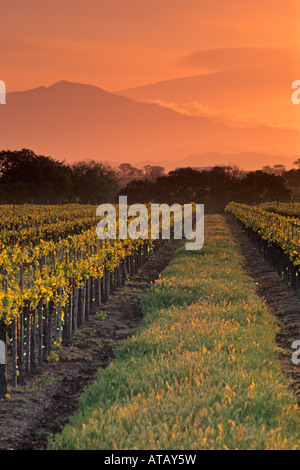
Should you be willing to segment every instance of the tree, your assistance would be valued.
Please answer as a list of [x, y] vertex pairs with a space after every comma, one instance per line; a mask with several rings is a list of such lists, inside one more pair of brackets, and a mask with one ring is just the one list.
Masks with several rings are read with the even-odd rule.
[[283, 200], [289, 200], [291, 193], [284, 178], [278, 175], [265, 173], [260, 170], [253, 172], [249, 172], [241, 181], [240, 195], [236, 202], [257, 203], [268, 201], [273, 201], [278, 199]]
[[278, 164], [274, 165], [274, 174], [278, 175], [282, 175], [286, 170], [285, 166], [281, 164]]
[[299, 200], [300, 196], [300, 168], [298, 169], [291, 169], [287, 171], [283, 174], [284, 179], [287, 181], [288, 186], [292, 189], [293, 193], [293, 198]]
[[2, 203], [10, 203], [14, 202], [21, 203], [27, 203], [32, 201], [36, 203], [46, 203], [49, 201], [57, 203], [68, 197], [71, 185], [67, 165], [50, 157], [35, 154], [32, 150], [27, 149], [23, 149], [19, 151], [11, 151], [9, 150], [0, 152], [0, 198]]
[[298, 158], [293, 162], [293, 166], [294, 164], [299, 170], [300, 168], [300, 158]]
[[143, 170], [132, 166], [130, 163], [123, 163], [119, 165], [117, 172], [118, 179], [120, 184], [120, 186], [124, 187], [128, 183], [133, 180], [138, 180], [143, 178], [144, 176]]
[[116, 172], [108, 165], [103, 164], [94, 160], [89, 161], [83, 161], [77, 162], [70, 166], [70, 176], [72, 184], [71, 199], [82, 203], [98, 203], [111, 200], [114, 197], [118, 190], [118, 184]]
[[145, 178], [151, 181], [155, 181], [156, 180], [163, 175], [165, 170], [164, 168], [160, 166], [150, 165], [146, 165], [142, 168], [144, 168]]
[[264, 171], [262, 172], [270, 174], [274, 173], [274, 168], [268, 165], [265, 166], [264, 165], [261, 171]]

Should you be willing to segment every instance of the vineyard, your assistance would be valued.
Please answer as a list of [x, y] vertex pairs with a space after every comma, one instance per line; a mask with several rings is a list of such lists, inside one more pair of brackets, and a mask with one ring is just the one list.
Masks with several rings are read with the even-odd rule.
[[300, 258], [300, 205], [295, 207], [287, 204], [275, 205], [277, 204], [266, 204], [261, 206], [255, 207], [234, 203], [230, 203], [226, 208], [227, 213], [231, 214], [257, 246], [259, 250], [270, 262], [278, 272], [278, 274], [285, 277], [288, 283], [292, 286], [296, 293], [300, 296], [300, 284], [299, 280]]
[[276, 349], [276, 319], [256, 294], [254, 282], [244, 272], [242, 267], [243, 259], [223, 215], [207, 215], [206, 220], [205, 244], [203, 250], [188, 252], [181, 246], [176, 252], [168, 266], [142, 299], [143, 326], [135, 336], [127, 339], [117, 351], [114, 360], [96, 378], [81, 397], [80, 408], [61, 432], [53, 437], [47, 448], [53, 450], [161, 450], [278, 450], [299, 449], [299, 414], [296, 399], [289, 387], [289, 381], [282, 372]]
[[53, 356], [55, 346], [68, 342], [78, 327], [88, 320], [90, 314], [98, 309], [102, 302], [106, 301], [114, 289], [124, 284], [127, 277], [134, 273], [149, 257], [159, 244], [159, 240], [145, 241], [140, 239], [134, 240], [99, 240], [96, 234], [96, 207], [71, 205], [61, 206], [34, 206], [2, 206], [0, 225], [1, 229], [0, 240], [0, 339], [5, 346], [8, 365], [1, 365], [0, 388], [0, 395], [5, 396], [7, 387], [7, 376], [14, 386], [24, 382], [26, 376], [36, 372], [38, 366]]
[[[279, 328], [276, 318], [257, 293], [257, 285], [244, 269], [244, 259], [231, 227], [257, 247], [263, 258], [273, 265], [277, 272], [294, 290], [297, 303], [300, 297], [300, 205], [270, 203], [253, 206], [231, 202], [226, 208], [226, 214], [206, 215], [204, 247], [200, 250], [186, 250], [183, 243], [177, 240], [165, 270], [140, 294], [138, 310], [142, 319], [134, 334], [125, 335], [116, 348], [82, 391], [76, 413], [68, 415], [68, 420], [58, 432], [52, 430], [43, 445], [49, 450], [207, 449], [230, 450], [299, 449], [299, 396], [292, 391], [289, 375], [284, 373], [278, 354], [277, 335]], [[89, 320], [97, 321], [106, 305], [113, 318], [112, 300], [126, 303], [125, 292], [131, 280], [161, 254], [162, 230], [157, 239], [99, 240], [96, 231], [96, 205], [36, 206], [1, 206], [0, 291], [0, 340], [6, 349], [6, 364], [0, 364], [0, 392], [5, 402], [10, 401], [10, 410], [18, 410], [18, 399], [14, 402], [6, 391], [13, 386], [18, 390], [48, 363], [66, 360], [67, 354], [59, 356], [57, 352], [81, 335], [87, 343], [90, 333], [82, 333]], [[82, 355], [82, 369], [89, 366]], [[42, 415], [48, 413], [48, 401]], [[134, 283], [129, 288], [134, 297]], [[300, 375], [293, 369], [296, 379]]]
[[264, 203], [259, 205], [260, 208], [266, 211], [284, 216], [286, 216], [298, 218], [300, 217], [300, 204], [298, 203], [291, 203], [293, 204], [285, 203], [281, 203], [267, 202], [269, 203]]

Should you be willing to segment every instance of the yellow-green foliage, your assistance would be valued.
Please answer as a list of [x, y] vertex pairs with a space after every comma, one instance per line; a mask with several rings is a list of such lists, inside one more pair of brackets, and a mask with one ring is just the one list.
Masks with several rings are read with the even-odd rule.
[[206, 217], [205, 247], [199, 252], [186, 251], [183, 246], [177, 251], [170, 264], [143, 299], [144, 326], [137, 335], [127, 340], [117, 352], [114, 362], [99, 372], [96, 380], [82, 396], [80, 409], [60, 435], [49, 445], [49, 449], [161, 449], [299, 449], [300, 420], [296, 401], [289, 389], [287, 378], [282, 374], [276, 354], [276, 324], [263, 302], [256, 296], [253, 283], [242, 271], [239, 249], [232, 240], [223, 218], [219, 215]]

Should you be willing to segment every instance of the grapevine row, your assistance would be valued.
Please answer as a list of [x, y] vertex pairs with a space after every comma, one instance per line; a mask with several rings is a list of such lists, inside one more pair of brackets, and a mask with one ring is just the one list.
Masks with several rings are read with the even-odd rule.
[[285, 280], [292, 288], [298, 297], [300, 297], [300, 231], [297, 219], [268, 212], [256, 207], [252, 207], [241, 204], [231, 203], [226, 207], [226, 212], [232, 215], [239, 224], [243, 230], [263, 255], [266, 260], [277, 270], [278, 275], [282, 276]]
[[300, 203], [291, 203], [293, 204], [283, 203], [270, 202], [268, 203], [264, 203], [259, 206], [262, 209], [266, 211], [274, 213], [282, 216], [286, 216], [296, 218], [300, 218]]
[[23, 383], [26, 376], [34, 373], [39, 365], [48, 359], [54, 345], [69, 341], [73, 334], [89, 317], [91, 311], [95, 311], [109, 296], [113, 289], [125, 283], [126, 277], [134, 272], [147, 260], [149, 256], [160, 244], [160, 240], [127, 239], [123, 240], [99, 240], [96, 233], [96, 223], [92, 228], [57, 241], [53, 240], [46, 241], [41, 239], [38, 245], [23, 246], [19, 244], [3, 248], [0, 254], [0, 344], [6, 344], [8, 364], [0, 364], [0, 396], [5, 395], [7, 387], [7, 370], [9, 370], [10, 381], [15, 385]]
[[90, 228], [95, 225], [96, 221], [95, 213], [96, 211], [95, 206], [87, 206], [79, 207], [75, 205], [57, 206], [35, 206], [33, 207], [25, 205], [14, 209], [14, 206], [0, 206], [0, 244], [1, 248], [17, 244], [24, 246], [28, 245], [33, 246], [37, 245], [42, 240], [59, 240], [69, 235], [79, 233]]
[[270, 246], [276, 246], [281, 249], [288, 258], [294, 267], [300, 266], [300, 220], [294, 217], [282, 216], [259, 208], [231, 202], [225, 209], [227, 213], [231, 213], [244, 227], [251, 230]]

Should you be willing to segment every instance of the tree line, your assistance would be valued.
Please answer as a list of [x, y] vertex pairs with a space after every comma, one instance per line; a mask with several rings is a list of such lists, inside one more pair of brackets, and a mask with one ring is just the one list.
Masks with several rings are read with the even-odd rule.
[[143, 178], [151, 181], [161, 175], [165, 170], [158, 166], [145, 165], [143, 169], [137, 169], [126, 163], [122, 164], [117, 168], [112, 168], [110, 165], [92, 160], [84, 160], [70, 164], [59, 161], [49, 156], [37, 155], [29, 148], [15, 151], [7, 150], [0, 151], [0, 203], [14, 203], [18, 204], [27, 203], [45, 204], [49, 203], [53, 204], [70, 202], [75, 203], [96, 204], [114, 199], [121, 188], [134, 178]]
[[293, 169], [280, 174], [261, 170], [245, 172], [234, 166], [215, 166], [208, 170], [198, 170], [191, 168], [180, 168], [161, 176], [154, 181], [144, 180], [134, 180], [130, 182], [118, 194], [127, 195], [130, 204], [137, 202], [164, 202], [170, 204], [177, 202], [183, 204], [191, 202], [204, 203], [206, 212], [222, 212], [228, 203], [232, 201], [249, 204], [271, 201], [282, 201], [300, 200], [299, 190], [300, 186], [300, 169]]
[[294, 161], [296, 169], [287, 170], [281, 165], [265, 167], [261, 170], [246, 172], [234, 166], [215, 166], [209, 169], [180, 168], [166, 173], [162, 166], [146, 165], [141, 169], [136, 168], [129, 163], [122, 163], [116, 168], [94, 160], [71, 163], [62, 162], [48, 156], [36, 155], [32, 150], [24, 149], [18, 151], [0, 150], [0, 203], [20, 203], [55, 204], [69, 202], [99, 204], [103, 202], [117, 202], [119, 195], [127, 195], [129, 204], [153, 202], [171, 204], [196, 202], [205, 204], [206, 212], [221, 212], [229, 201], [233, 201], [251, 204], [274, 200], [287, 201], [300, 199], [300, 160]]

